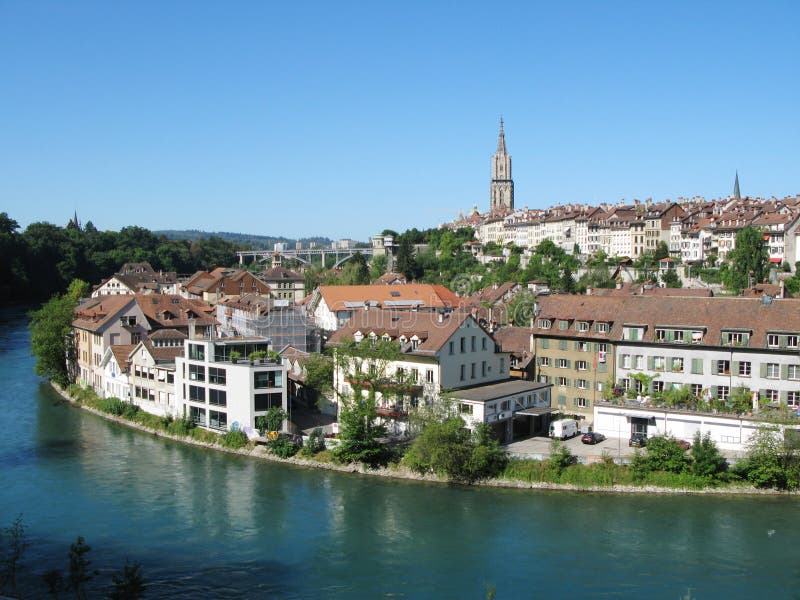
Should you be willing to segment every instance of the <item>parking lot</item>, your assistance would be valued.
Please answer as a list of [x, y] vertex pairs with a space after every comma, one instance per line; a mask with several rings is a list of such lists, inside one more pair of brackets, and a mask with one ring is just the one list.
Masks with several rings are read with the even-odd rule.
[[[582, 444], [580, 440], [580, 435], [562, 442], [573, 455], [578, 457], [583, 462], [595, 462], [601, 460], [604, 452], [616, 459], [630, 459], [636, 449], [628, 447], [628, 438], [609, 438], [595, 445]], [[548, 437], [541, 436], [513, 442], [504, 447], [513, 456], [525, 458], [545, 459], [549, 457], [551, 441]]]

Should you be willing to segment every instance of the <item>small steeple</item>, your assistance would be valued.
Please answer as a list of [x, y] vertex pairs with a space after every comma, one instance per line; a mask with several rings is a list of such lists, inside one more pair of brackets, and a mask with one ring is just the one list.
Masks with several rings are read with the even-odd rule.
[[735, 181], [733, 190], [733, 194], [734, 198], [738, 200], [741, 199], [739, 182], [738, 175], [738, 171], [737, 169], [735, 177]]
[[504, 134], [504, 128], [503, 119], [501, 115], [500, 122], [499, 136], [498, 138], [497, 153], [502, 154], [506, 154], [506, 150]]

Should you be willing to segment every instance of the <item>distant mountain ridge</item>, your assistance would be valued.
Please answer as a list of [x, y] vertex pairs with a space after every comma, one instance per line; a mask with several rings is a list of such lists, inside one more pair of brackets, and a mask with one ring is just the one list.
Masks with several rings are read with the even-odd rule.
[[161, 230], [153, 232], [157, 235], [163, 235], [169, 239], [177, 239], [193, 241], [213, 237], [217, 237], [229, 242], [258, 249], [271, 249], [275, 243], [285, 243], [290, 246], [299, 241], [306, 247], [312, 242], [319, 246], [331, 246], [332, 240], [326, 237], [305, 237], [297, 240], [279, 236], [266, 236], [228, 232], [209, 232], [197, 230]]

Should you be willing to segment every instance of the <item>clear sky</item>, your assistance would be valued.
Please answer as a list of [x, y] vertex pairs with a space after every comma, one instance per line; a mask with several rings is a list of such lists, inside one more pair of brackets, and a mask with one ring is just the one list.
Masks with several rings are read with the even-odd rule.
[[40, 219], [64, 225], [74, 211], [103, 230], [135, 224], [152, 229], [187, 228], [289, 236], [321, 235], [365, 239], [384, 228], [432, 227], [473, 206], [487, 210], [490, 166], [501, 114], [513, 163], [517, 207], [543, 207], [560, 203], [728, 195], [738, 168], [743, 194], [781, 197], [800, 193], [800, 2], [350, 2], [62, 1], [0, 0], [0, 208], [24, 226]]

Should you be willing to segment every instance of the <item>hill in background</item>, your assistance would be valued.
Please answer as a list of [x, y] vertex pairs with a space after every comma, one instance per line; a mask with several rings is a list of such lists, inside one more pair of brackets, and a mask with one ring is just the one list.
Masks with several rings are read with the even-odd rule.
[[275, 243], [286, 243], [288, 247], [293, 247], [296, 242], [301, 242], [305, 248], [313, 241], [319, 247], [330, 247], [332, 240], [326, 237], [307, 237], [297, 240], [283, 237], [265, 236], [228, 232], [208, 232], [196, 230], [161, 230], [153, 232], [157, 235], [163, 235], [169, 239], [193, 241], [212, 237], [216, 237], [235, 244], [256, 249], [272, 249]]

